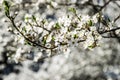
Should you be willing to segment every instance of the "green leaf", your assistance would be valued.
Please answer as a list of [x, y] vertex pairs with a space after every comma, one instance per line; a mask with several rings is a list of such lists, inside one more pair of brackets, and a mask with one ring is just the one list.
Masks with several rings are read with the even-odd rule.
[[92, 20], [89, 20], [88, 23], [89, 26], [92, 26], [93, 24]]
[[25, 32], [27, 32], [26, 28], [25, 27], [25, 26], [21, 29]]
[[3, 2], [4, 8], [5, 6], [8, 10], [10, 8], [10, 4], [8, 3], [9, 2], [4, 0]]
[[33, 15], [32, 14], [32, 18], [35, 22], [36, 21], [36, 17]]
[[52, 41], [55, 41], [55, 37], [53, 35], [52, 37]]
[[76, 9], [74, 8], [69, 8], [69, 12], [70, 11], [76, 14]]
[[60, 29], [60, 27], [59, 23], [56, 23], [55, 26], [56, 29]]
[[74, 36], [74, 39], [78, 38], [78, 35], [76, 33]]
[[6, 16], [9, 16], [10, 13], [9, 12], [10, 4], [8, 3], [9, 2], [4, 0], [3, 3], [4, 8]]
[[88, 46], [88, 47], [92, 49], [96, 47], [97, 46], [95, 41], [92, 45]]
[[25, 17], [24, 20], [28, 21], [28, 17]]
[[44, 20], [43, 18], [42, 23], [45, 24], [46, 22], [45, 18]]
[[46, 37], [44, 37], [42, 41], [44, 46], [46, 43]]

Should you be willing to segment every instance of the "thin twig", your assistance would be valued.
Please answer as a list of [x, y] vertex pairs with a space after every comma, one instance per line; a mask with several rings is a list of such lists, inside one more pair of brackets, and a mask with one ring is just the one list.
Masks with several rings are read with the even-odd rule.
[[51, 31], [39, 25], [37, 21], [35, 19], [36, 26], [37, 28], [37, 26], [49, 32], [50, 34], [51, 32]]
[[120, 13], [119, 16], [117, 16], [114, 20], [115, 23], [120, 17]]
[[115, 1], [114, 2], [120, 9], [120, 5]]
[[112, 1], [114, 0], [110, 0], [104, 4], [100, 9], [99, 12], [103, 10], [111, 1]]
[[109, 30], [107, 30], [103, 32], [98, 32], [101, 34], [107, 33], [108, 32], [115, 31], [120, 29], [120, 27], [117, 27], [117, 28]]

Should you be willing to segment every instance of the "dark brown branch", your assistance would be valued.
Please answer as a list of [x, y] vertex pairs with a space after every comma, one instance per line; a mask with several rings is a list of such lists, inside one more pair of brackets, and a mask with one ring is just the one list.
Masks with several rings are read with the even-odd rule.
[[103, 32], [98, 32], [101, 34], [107, 33], [110, 32], [115, 31], [120, 29], [120, 27], [117, 27], [117, 28], [109, 30], [107, 30]]
[[[117, 37], [115, 36], [101, 36], [104, 38], [115, 38]], [[117, 38], [120, 38], [120, 36], [118, 37]]]

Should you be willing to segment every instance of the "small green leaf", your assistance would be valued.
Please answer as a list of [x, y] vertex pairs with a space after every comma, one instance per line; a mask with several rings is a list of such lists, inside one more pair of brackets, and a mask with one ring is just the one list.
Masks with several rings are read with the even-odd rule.
[[92, 49], [96, 47], [97, 46], [95, 41], [92, 45], [88, 46], [88, 47]]
[[32, 14], [32, 18], [35, 22], [36, 21], [36, 17], [33, 15]]
[[5, 6], [8, 10], [10, 8], [10, 4], [8, 3], [9, 2], [4, 0], [3, 2], [4, 8]]
[[74, 39], [78, 38], [78, 35], [76, 33], [74, 36]]
[[92, 26], [93, 24], [92, 20], [89, 20], [88, 23], [89, 26]]
[[42, 23], [45, 24], [46, 22], [45, 18], [44, 20], [43, 18]]
[[44, 37], [42, 41], [45, 46], [46, 43], [46, 37]]
[[74, 13], [76, 13], [76, 9], [74, 8], [69, 8], [69, 12], [70, 11]]
[[25, 26], [21, 29], [25, 32], [27, 32], [26, 28], [25, 27]]
[[52, 41], [55, 41], [55, 37], [53, 35], [52, 37]]
[[9, 12], [10, 4], [6, 1], [4, 0], [3, 3], [4, 8], [6, 16], [9, 16], [10, 13]]
[[27, 21], [32, 18], [28, 17], [25, 17], [25, 20]]
[[59, 23], [56, 23], [55, 26], [56, 29], [60, 29], [60, 27]]

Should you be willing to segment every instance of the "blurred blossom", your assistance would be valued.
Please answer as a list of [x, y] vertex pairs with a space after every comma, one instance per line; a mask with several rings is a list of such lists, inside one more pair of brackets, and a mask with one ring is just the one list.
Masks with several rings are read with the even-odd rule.
[[77, 0], [71, 0], [72, 3], [76, 3]]
[[81, 22], [84, 23], [85, 23], [90, 20], [90, 16], [86, 15], [82, 15]]
[[3, 4], [1, 3], [5, 0], [0, 0], [0, 4]]
[[18, 48], [15, 55], [14, 56], [14, 61], [17, 63], [21, 60], [23, 51], [24, 50], [20, 47], [21, 48]]
[[85, 49], [92, 45], [94, 42], [94, 37], [92, 36], [92, 32], [87, 32], [89, 33], [86, 33], [87, 38], [85, 42], [84, 43], [84, 47]]
[[94, 22], [95, 23], [99, 22], [98, 21], [97, 15], [99, 15], [97, 14], [95, 15], [94, 15], [92, 19]]
[[89, 0], [81, 0], [81, 4], [83, 4]]
[[24, 44], [25, 42], [25, 40], [22, 36], [19, 41], [19, 43]]
[[37, 62], [42, 56], [43, 54], [40, 52], [38, 52], [35, 56], [33, 61]]
[[55, 8], [57, 8], [58, 4], [55, 2], [51, 1], [51, 5]]
[[69, 26], [71, 22], [71, 20], [66, 16], [64, 16], [60, 18], [59, 17], [58, 22], [59, 24], [63, 24], [65, 26]]
[[118, 30], [116, 30], [116, 34], [120, 34], [120, 29]]
[[23, 0], [15, 0], [16, 5], [17, 4], [20, 4]]

